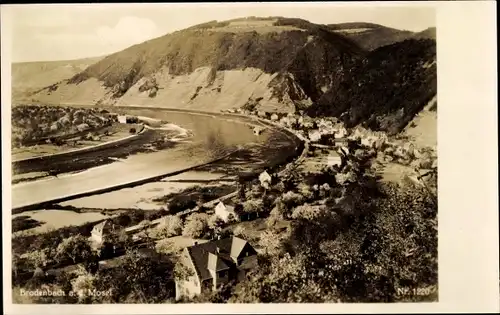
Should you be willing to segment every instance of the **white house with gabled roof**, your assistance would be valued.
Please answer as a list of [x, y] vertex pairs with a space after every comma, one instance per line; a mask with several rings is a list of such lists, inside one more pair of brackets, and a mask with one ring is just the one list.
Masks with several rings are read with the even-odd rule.
[[235, 212], [233, 206], [225, 205], [221, 200], [216, 206], [214, 210], [215, 210], [215, 215], [220, 218], [225, 222], [229, 222], [232, 219], [236, 220], [239, 218], [238, 217]]

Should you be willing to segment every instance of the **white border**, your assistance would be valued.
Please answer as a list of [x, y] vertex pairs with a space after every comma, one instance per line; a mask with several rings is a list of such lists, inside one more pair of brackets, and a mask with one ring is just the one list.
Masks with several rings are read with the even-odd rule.
[[[10, 93], [10, 38], [9, 29], [12, 6], [1, 6], [2, 116], [2, 176], [4, 284], [5, 314], [99, 314], [222, 313], [326, 313], [339, 312], [352, 313], [474, 312], [499, 312], [498, 220], [497, 115], [496, 44], [496, 3], [492, 1], [446, 1], [442, 2], [393, 2], [321, 3], [254, 3], [259, 6], [296, 6], [304, 10], [308, 7], [331, 6], [369, 7], [374, 6], [394, 7], [399, 6], [434, 6], [437, 10], [438, 104], [439, 208], [439, 303], [373, 304], [271, 304], [221, 305], [190, 304], [186, 305], [35, 305], [15, 305], [11, 304], [10, 265], [11, 230], [10, 207]], [[218, 4], [222, 7], [250, 5], [249, 3]]]

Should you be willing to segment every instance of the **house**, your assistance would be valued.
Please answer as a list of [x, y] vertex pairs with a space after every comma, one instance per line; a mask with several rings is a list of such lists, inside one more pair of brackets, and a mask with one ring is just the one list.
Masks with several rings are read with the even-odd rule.
[[342, 127], [343, 128], [339, 128], [335, 134], [335, 138], [337, 139], [346, 137], [348, 134], [347, 130], [346, 129]]
[[130, 124], [134, 123], [138, 123], [139, 122], [139, 118], [134, 116], [124, 115], [118, 115], [118, 117], [117, 118], [119, 123]]
[[308, 135], [309, 141], [314, 142], [319, 142], [321, 140], [322, 136], [322, 135], [319, 130], [312, 130], [308, 132]]
[[361, 144], [364, 146], [372, 148], [380, 147], [380, 144], [377, 144], [377, 138], [372, 136], [368, 136], [368, 137], [361, 138]]
[[127, 122], [127, 116], [123, 115], [118, 115], [117, 118], [118, 122], [121, 123], [126, 124]]
[[96, 244], [101, 244], [112, 234], [113, 230], [112, 224], [110, 220], [106, 220], [94, 226], [91, 233], [91, 241], [95, 243]]
[[110, 119], [115, 122], [118, 122], [118, 117], [120, 116], [116, 113], [110, 113], [109, 116]]
[[305, 121], [302, 123], [302, 127], [307, 129], [311, 129], [315, 127], [314, 124], [314, 122], [310, 121]]
[[216, 290], [222, 285], [231, 280], [241, 280], [245, 278], [248, 271], [257, 266], [257, 252], [246, 240], [233, 236], [224, 239], [197, 244], [183, 249], [179, 262], [183, 268], [187, 271], [184, 275], [177, 274], [175, 279], [176, 295], [176, 301], [183, 297], [192, 297], [201, 293]]
[[259, 175], [259, 179], [261, 186], [265, 188], [265, 189], [269, 189], [271, 185], [272, 179], [272, 178], [267, 172], [266, 170]]
[[220, 202], [219, 202], [215, 208], [215, 215], [222, 219], [225, 223], [226, 222], [230, 221], [233, 217], [233, 219], [238, 219], [238, 217], [235, 212], [233, 206], [225, 205], [222, 201]]
[[254, 135], [258, 135], [257, 136], [261, 134], [263, 130], [263, 129], [259, 127], [255, 127], [253, 130]]

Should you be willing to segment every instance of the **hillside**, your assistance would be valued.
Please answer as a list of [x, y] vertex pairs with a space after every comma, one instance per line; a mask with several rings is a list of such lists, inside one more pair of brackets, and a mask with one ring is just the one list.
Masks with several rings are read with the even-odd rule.
[[259, 99], [263, 108], [274, 110], [293, 111], [296, 103], [311, 103], [330, 86], [333, 78], [325, 73], [325, 69], [346, 68], [352, 60], [363, 57], [365, 52], [356, 44], [342, 36], [328, 31], [326, 27], [296, 19], [274, 18], [252, 18], [220, 22], [209, 22], [151, 40], [108, 56], [67, 80], [34, 95], [35, 99], [45, 102], [128, 104], [152, 105], [161, 104], [167, 107], [176, 107], [215, 110], [244, 105], [250, 98]]
[[363, 48], [370, 51], [375, 49], [411, 38], [416, 34], [413, 32], [386, 27], [378, 24], [368, 23], [363, 23], [349, 23], [329, 24], [328, 26], [332, 31], [345, 36], [355, 42]]
[[437, 146], [437, 97], [434, 97], [418, 114], [405, 128], [403, 133], [409, 138], [412, 142], [421, 147], [431, 147], [436, 148]]
[[34, 62], [27, 62], [13, 63], [11, 68], [12, 70], [12, 84], [13, 98], [21, 97], [24, 94], [38, 90], [50, 85], [69, 78], [85, 69], [90, 65], [96, 63], [104, 57], [96, 57], [94, 58], [88, 58], [73, 60], [56, 61]]
[[[65, 103], [156, 106], [214, 111], [244, 106], [248, 102], [256, 103], [258, 110], [290, 112], [303, 108], [316, 115], [340, 115], [347, 111], [353, 113], [348, 123], [366, 123], [377, 130], [400, 129], [407, 125], [409, 115], [416, 113], [424, 106], [429, 94], [435, 92], [435, 65], [427, 68], [422, 65], [432, 64], [435, 57], [435, 41], [402, 40], [416, 34], [369, 23], [349, 23], [330, 25], [317, 25], [301, 19], [274, 17], [262, 18], [251, 17], [219, 22], [211, 21], [138, 44], [104, 58], [59, 83], [49, 85], [28, 97], [44, 103]], [[404, 107], [410, 108], [401, 121], [392, 113]], [[406, 100], [401, 104], [391, 99], [393, 95]], [[414, 90], [413, 84], [422, 86]], [[382, 87], [383, 91], [371, 91]]]
[[360, 124], [374, 130], [383, 130], [392, 133], [398, 132], [410, 122], [437, 93], [436, 45], [434, 40], [427, 39], [423, 40], [410, 39], [405, 41], [382, 47], [371, 52], [365, 62], [356, 65], [345, 79], [328, 91], [314, 104], [308, 110], [311, 115], [340, 117], [350, 127]]
[[409, 39], [436, 39], [436, 28], [432, 27], [420, 32], [414, 32], [396, 29], [373, 23], [355, 22], [351, 23], [327, 24], [329, 29], [350, 39], [366, 50], [371, 51], [383, 46], [389, 45]]

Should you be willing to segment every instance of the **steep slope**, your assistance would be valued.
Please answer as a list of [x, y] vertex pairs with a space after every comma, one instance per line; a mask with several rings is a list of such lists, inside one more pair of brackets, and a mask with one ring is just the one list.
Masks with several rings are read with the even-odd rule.
[[436, 48], [435, 41], [430, 39], [420, 40], [409, 39], [405, 41], [382, 47], [371, 52], [364, 63], [358, 63], [344, 80], [325, 93], [315, 104], [308, 109], [311, 115], [340, 117], [349, 126], [363, 124], [373, 130], [382, 130], [395, 133], [403, 129], [426, 104], [436, 95], [437, 87]]
[[424, 108], [423, 110], [419, 112], [411, 122], [406, 126], [404, 130], [404, 134], [410, 138], [412, 142], [421, 147], [437, 147], [437, 97], [434, 97]]
[[56, 61], [36, 62], [29, 62], [13, 63], [11, 68], [12, 70], [12, 84], [13, 98], [20, 98], [30, 93], [69, 78], [82, 71], [86, 68], [102, 59], [104, 57], [97, 57], [93, 58], [88, 58], [73, 60]]
[[386, 27], [381, 25], [372, 23], [355, 22], [353, 23], [349, 23], [329, 24], [328, 27], [333, 31], [339, 34], [341, 34], [352, 40], [365, 49], [371, 51], [383, 46], [389, 45], [398, 42], [411, 38], [416, 35], [413, 32]]
[[[330, 25], [317, 25], [301, 19], [275, 17], [261, 18], [251, 17], [220, 22], [212, 21], [144, 42], [108, 56], [68, 79], [37, 92], [29, 97], [44, 103], [63, 103], [154, 106], [215, 111], [243, 106], [249, 102], [256, 104], [258, 110], [290, 112], [300, 110], [316, 116], [329, 115], [340, 117], [350, 126], [362, 124], [372, 129], [400, 132], [436, 93], [435, 39], [415, 39], [416, 33], [401, 31], [370, 23], [349, 23]], [[426, 30], [417, 36], [430, 36]]]
[[[251, 18], [220, 22], [211, 22], [157, 38], [110, 55], [64, 82], [32, 96], [42, 101], [77, 102], [95, 102], [117, 104], [132, 101], [145, 105], [164, 104], [165, 101], [176, 102], [177, 106], [212, 110], [219, 101], [225, 105], [219, 107], [232, 107], [244, 105], [250, 98], [259, 99], [263, 108], [280, 108], [285, 111], [294, 109], [297, 104], [309, 104], [321, 95], [331, 84], [333, 78], [325, 69], [347, 68], [354, 59], [363, 58], [365, 52], [354, 43], [342, 36], [328, 31], [325, 27], [300, 20], [302, 24], [296, 25], [297, 19], [270, 18], [266, 19]], [[90, 100], [73, 91], [83, 84], [92, 85], [95, 94]], [[234, 71], [241, 71], [234, 82], [227, 82], [225, 77], [234, 75]], [[236, 94], [227, 100], [226, 95]], [[95, 80], [102, 84], [97, 87]]]

